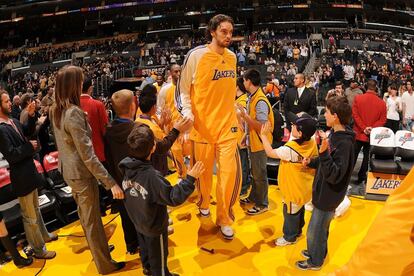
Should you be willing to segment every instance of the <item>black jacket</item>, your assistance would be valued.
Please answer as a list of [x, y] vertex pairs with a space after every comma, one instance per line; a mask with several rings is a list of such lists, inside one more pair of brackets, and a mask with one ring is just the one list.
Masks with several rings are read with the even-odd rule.
[[134, 224], [137, 231], [143, 235], [153, 237], [158, 236], [167, 230], [168, 222], [167, 205], [172, 206], [177, 206], [183, 203], [191, 194], [194, 190], [194, 185], [195, 179], [189, 176], [178, 184], [173, 186], [157, 171], [153, 168], [150, 161], [143, 161], [128, 157], [121, 161], [120, 166], [121, 172], [125, 175], [122, 183], [122, 187], [125, 193], [124, 203], [130, 218]]
[[[116, 119], [108, 125], [104, 136], [106, 165], [109, 172], [118, 184], [121, 184], [123, 177], [118, 167], [121, 160], [128, 156], [128, 152], [129, 148], [127, 143], [127, 139], [134, 125], [134, 121], [129, 121]], [[163, 140], [156, 142], [156, 149], [151, 158], [152, 164], [154, 168], [160, 171], [164, 174], [165, 173], [165, 169], [163, 161], [159, 162], [160, 156], [164, 157], [171, 147], [179, 135], [179, 131], [173, 128], [167, 136]]]
[[20, 120], [21, 109], [20, 106], [12, 105], [12, 117], [18, 120]]
[[[314, 91], [308, 88], [305, 88], [300, 98], [298, 97], [298, 93], [297, 88], [290, 88], [285, 95], [284, 100], [284, 109], [286, 117], [289, 111], [296, 114], [300, 112], [305, 112], [314, 117], [318, 116], [316, 96]], [[290, 127], [290, 124], [287, 125]]]
[[324, 211], [334, 211], [344, 198], [346, 194], [347, 189], [351, 176], [353, 170], [355, 157], [354, 152], [355, 134], [349, 127], [344, 131], [332, 132], [329, 138], [329, 149], [324, 152], [311, 162], [310, 167], [317, 168], [316, 176], [315, 176], [313, 184], [312, 203], [317, 208]]
[[34, 154], [36, 153], [31, 143], [27, 140], [26, 136], [30, 136], [35, 132], [36, 122], [36, 117], [30, 117], [25, 125], [23, 125], [16, 119], [12, 119], [21, 134], [20, 136], [13, 127], [5, 123], [0, 123], [0, 151], [9, 164], [10, 170], [10, 177], [12, 184], [12, 189], [16, 196], [19, 197], [25, 196], [34, 190], [42, 180], [41, 176], [38, 173], [33, 160]]

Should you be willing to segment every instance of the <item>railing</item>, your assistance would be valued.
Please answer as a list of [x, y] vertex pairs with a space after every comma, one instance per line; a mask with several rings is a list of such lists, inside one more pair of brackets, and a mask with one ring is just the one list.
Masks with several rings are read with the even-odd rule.
[[131, 74], [127, 74], [128, 71], [133, 72], [133, 68], [122, 68], [110, 73], [110, 75], [102, 75], [98, 77], [93, 80], [94, 85], [94, 89], [93, 94], [96, 97], [104, 97], [108, 95], [110, 91], [110, 87], [112, 86], [113, 81], [123, 78], [127, 76], [131, 76]]

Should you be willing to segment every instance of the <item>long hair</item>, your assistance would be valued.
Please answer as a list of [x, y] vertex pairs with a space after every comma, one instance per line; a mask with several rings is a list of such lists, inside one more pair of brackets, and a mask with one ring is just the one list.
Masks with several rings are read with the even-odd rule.
[[61, 120], [63, 112], [67, 109], [72, 105], [80, 106], [80, 96], [82, 91], [83, 77], [83, 73], [81, 68], [76, 66], [69, 65], [64, 67], [58, 71], [56, 79], [55, 94], [55, 101], [51, 109], [52, 116], [54, 125], [59, 129], [60, 129]]

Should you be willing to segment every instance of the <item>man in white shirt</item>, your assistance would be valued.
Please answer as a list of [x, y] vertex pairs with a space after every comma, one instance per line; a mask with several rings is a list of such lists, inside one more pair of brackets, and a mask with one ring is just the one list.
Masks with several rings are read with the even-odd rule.
[[403, 93], [401, 101], [402, 101], [403, 113], [403, 124], [406, 128], [407, 130], [412, 131], [413, 131], [414, 123], [414, 95], [411, 81], [407, 81], [406, 86], [407, 87], [407, 91]]
[[300, 49], [300, 54], [301, 58], [306, 59], [308, 58], [309, 50], [308, 48], [305, 44], [301, 46]]
[[350, 61], [348, 60], [343, 68], [344, 76], [344, 82], [345, 86], [347, 86], [349, 85], [351, 80], [354, 79], [355, 73], [355, 68], [352, 66]]

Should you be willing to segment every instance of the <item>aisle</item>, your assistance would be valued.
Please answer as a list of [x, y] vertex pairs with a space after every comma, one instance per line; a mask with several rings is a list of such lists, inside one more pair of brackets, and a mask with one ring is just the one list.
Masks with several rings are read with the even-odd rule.
[[[283, 218], [282, 214], [280, 193], [275, 186], [270, 186], [269, 192], [270, 208], [269, 212], [253, 217], [247, 216], [237, 203], [235, 210], [237, 220], [235, 224], [236, 238], [231, 242], [223, 240], [214, 224], [215, 212], [215, 205], [211, 206], [213, 218], [199, 218], [197, 208], [193, 202], [195, 197], [190, 198], [189, 202], [173, 210], [171, 216], [174, 222], [175, 233], [170, 235], [169, 248], [170, 252], [168, 264], [171, 271], [184, 275], [296, 275], [324, 275], [347, 262], [360, 241], [364, 236], [373, 220], [382, 207], [384, 203], [351, 198], [352, 206], [344, 217], [334, 220], [331, 226], [328, 257], [322, 270], [318, 272], [306, 272], [298, 270], [294, 267], [296, 261], [302, 259], [299, 252], [306, 247], [306, 239], [303, 235], [297, 244], [281, 248], [274, 247], [274, 239], [281, 235], [282, 223]], [[47, 262], [40, 275], [44, 276], [83, 275], [98, 275], [84, 238], [74, 237], [61, 237], [58, 241], [48, 245], [49, 249], [57, 251], [57, 257]], [[128, 261], [126, 268], [121, 273], [115, 273], [110, 275], [143, 275], [138, 255], [126, 255], [120, 218], [116, 217], [113, 221], [106, 226], [105, 230], [110, 238], [109, 243], [116, 245], [112, 255], [115, 260], [124, 260]], [[18, 270], [11, 263], [0, 268], [1, 275], [33, 276], [39, 271], [43, 264], [44, 260], [36, 260], [31, 267]], [[83, 235], [79, 222], [75, 222], [57, 231], [59, 235], [71, 234], [78, 235]], [[109, 215], [103, 218], [104, 225], [117, 215]], [[306, 212], [306, 228], [311, 214]], [[213, 254], [199, 248], [214, 249]], [[176, 176], [172, 175], [169, 180], [176, 180]]]

